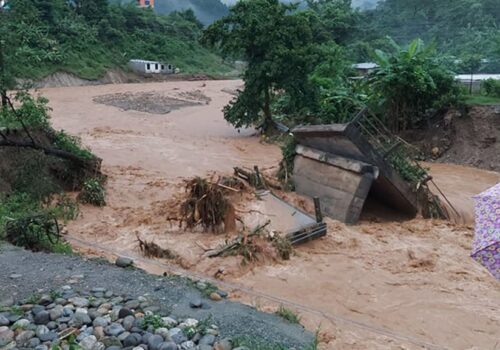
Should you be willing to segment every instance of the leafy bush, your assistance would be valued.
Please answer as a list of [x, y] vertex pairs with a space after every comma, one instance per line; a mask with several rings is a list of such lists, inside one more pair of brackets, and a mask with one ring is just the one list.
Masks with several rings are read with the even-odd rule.
[[276, 312], [276, 314], [291, 323], [299, 324], [300, 322], [300, 317], [293, 311], [289, 309], [282, 305], [281, 304], [279, 308]]
[[483, 82], [481, 87], [484, 91], [486, 95], [493, 97], [499, 97], [500, 99], [500, 80], [490, 79], [488, 79]]
[[106, 206], [105, 197], [105, 190], [102, 181], [96, 178], [85, 181], [82, 190], [78, 196], [78, 200], [83, 203], [90, 204], [96, 206]]
[[81, 141], [78, 137], [67, 134], [65, 131], [61, 130], [61, 131], [56, 132], [55, 136], [54, 145], [55, 146], [60, 149], [71, 153], [81, 158], [87, 159], [91, 159], [95, 156], [87, 149], [82, 148]]
[[8, 107], [0, 109], [0, 127], [16, 129], [21, 129], [22, 125], [21, 121], [27, 126], [33, 129], [39, 128], [44, 129], [49, 127], [48, 119], [49, 119], [48, 113], [50, 109], [48, 105], [49, 100], [42, 96], [34, 97], [27, 92], [21, 91], [15, 95], [14, 99], [19, 105], [16, 110], [16, 113], [9, 108]]

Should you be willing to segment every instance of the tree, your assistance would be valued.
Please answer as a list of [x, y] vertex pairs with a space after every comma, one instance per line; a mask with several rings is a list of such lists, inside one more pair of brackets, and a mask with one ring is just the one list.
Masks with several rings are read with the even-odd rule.
[[205, 43], [218, 47], [224, 55], [240, 58], [248, 62], [248, 67], [243, 77], [245, 88], [224, 110], [225, 119], [237, 127], [254, 125], [262, 120], [261, 128], [267, 133], [274, 126], [271, 108], [272, 97], [278, 92], [287, 94], [290, 98], [290, 106], [294, 111], [303, 108], [309, 101], [313, 88], [308, 78], [318, 60], [316, 53], [310, 13], [296, 11], [296, 5], [286, 5], [277, 0], [242, 0], [232, 7], [228, 16], [214, 23], [205, 31], [203, 39]]
[[378, 94], [382, 102], [383, 112], [388, 127], [395, 132], [416, 127], [418, 123], [425, 119], [426, 114], [430, 108], [442, 108], [456, 102], [459, 94], [459, 87], [455, 84], [453, 74], [438, 64], [435, 54], [435, 47], [431, 45], [426, 47], [421, 40], [417, 39], [410, 43], [409, 47], [403, 48], [393, 43], [396, 53], [389, 54], [376, 49], [377, 64], [381, 67], [369, 78], [374, 93]]
[[468, 73], [470, 73], [471, 77], [469, 88], [469, 93], [472, 94], [473, 80], [473, 76], [475, 72], [476, 74], [481, 67], [482, 62], [481, 61], [481, 56], [476, 54], [468, 54], [464, 56], [463, 55], [460, 66], [462, 69]]

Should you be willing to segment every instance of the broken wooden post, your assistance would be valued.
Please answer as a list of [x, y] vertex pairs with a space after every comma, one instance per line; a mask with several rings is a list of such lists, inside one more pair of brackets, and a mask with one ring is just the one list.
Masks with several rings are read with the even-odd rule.
[[321, 209], [321, 205], [319, 197], [314, 197], [314, 204], [315, 210], [316, 222], [319, 223], [323, 222], [323, 217]]
[[261, 189], [265, 187], [261, 177], [260, 172], [258, 166], [256, 166], [255, 164], [254, 169], [256, 176], [256, 187], [257, 189]]

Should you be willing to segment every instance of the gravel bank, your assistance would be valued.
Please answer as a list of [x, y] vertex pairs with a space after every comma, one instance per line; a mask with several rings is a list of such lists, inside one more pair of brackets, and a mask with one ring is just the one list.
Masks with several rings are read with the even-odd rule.
[[211, 318], [218, 329], [220, 339], [244, 336], [248, 338], [261, 340], [266, 344], [281, 344], [286, 348], [302, 349], [312, 343], [313, 335], [298, 325], [289, 324], [277, 316], [263, 313], [244, 305], [224, 300], [213, 301], [206, 297], [188, 281], [178, 278], [162, 278], [148, 274], [138, 269], [121, 268], [102, 261], [90, 260], [77, 256], [68, 256], [29, 252], [3, 243], [0, 248], [0, 300], [5, 303], [24, 301], [35, 293], [46, 294], [70, 287], [76, 294], [86, 296], [91, 295], [92, 291], [101, 288], [127, 300], [147, 297], [153, 307], [158, 307], [159, 314], [181, 320], [189, 318], [204, 320]]

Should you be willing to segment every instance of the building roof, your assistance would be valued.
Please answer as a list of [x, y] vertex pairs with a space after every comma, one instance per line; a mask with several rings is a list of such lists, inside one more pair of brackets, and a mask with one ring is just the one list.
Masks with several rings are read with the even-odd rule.
[[[489, 79], [500, 80], [500, 74], [473, 74], [472, 76], [472, 80], [475, 81], [483, 81]], [[470, 82], [471, 80], [471, 74], [460, 74], [455, 76], [455, 80]]]
[[137, 59], [132, 59], [128, 62], [131, 63], [141, 63], [148, 64], [146, 63], [153, 64], [163, 64], [162, 62], [158, 61], [153, 61]]
[[372, 69], [378, 68], [379, 67], [378, 64], [371, 62], [365, 62], [363, 63], [357, 63], [352, 65], [352, 68], [359, 69], [367, 70]]

